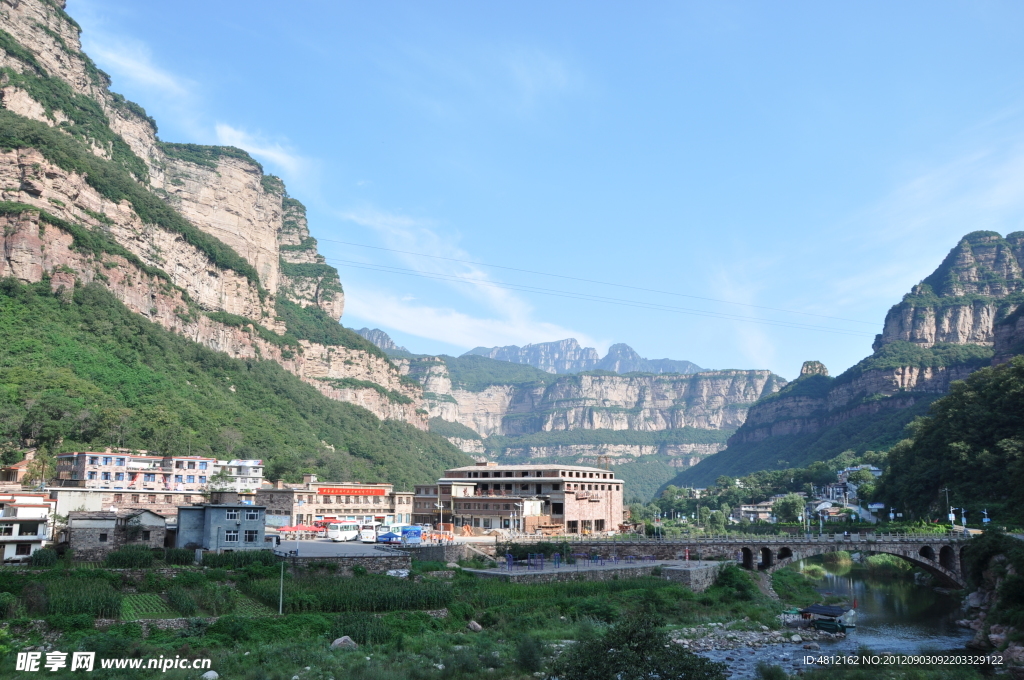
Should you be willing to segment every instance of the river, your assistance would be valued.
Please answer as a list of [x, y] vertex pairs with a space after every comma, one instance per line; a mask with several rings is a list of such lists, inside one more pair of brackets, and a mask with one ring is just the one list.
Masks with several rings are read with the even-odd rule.
[[857, 625], [842, 640], [820, 643], [820, 651], [805, 651], [800, 644], [776, 645], [760, 649], [724, 650], [701, 652], [705, 657], [728, 663], [731, 680], [743, 680], [754, 677], [754, 667], [759, 660], [778, 665], [790, 672], [804, 667], [804, 655], [822, 654], [827, 655], [853, 654], [863, 647], [877, 653], [917, 654], [923, 652], [964, 650], [965, 643], [971, 639], [973, 632], [955, 626], [955, 620], [962, 617], [958, 598], [936, 591], [930, 586], [919, 585], [908, 579], [889, 579], [873, 577], [861, 564], [823, 564], [819, 557], [799, 562], [797, 568], [816, 563], [825, 568], [825, 577], [814, 582], [823, 602], [830, 596], [843, 597], [850, 605], [857, 599]]

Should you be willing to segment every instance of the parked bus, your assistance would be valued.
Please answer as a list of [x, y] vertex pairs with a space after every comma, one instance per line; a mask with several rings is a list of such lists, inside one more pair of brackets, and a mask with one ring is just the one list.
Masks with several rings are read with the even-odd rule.
[[327, 537], [334, 542], [353, 541], [360, 537], [360, 524], [353, 522], [339, 522], [329, 524], [327, 528]]
[[376, 543], [378, 534], [382, 532], [378, 530], [383, 526], [378, 522], [374, 522], [370, 523], [365, 523], [361, 525], [359, 536], [359, 540], [364, 543]]

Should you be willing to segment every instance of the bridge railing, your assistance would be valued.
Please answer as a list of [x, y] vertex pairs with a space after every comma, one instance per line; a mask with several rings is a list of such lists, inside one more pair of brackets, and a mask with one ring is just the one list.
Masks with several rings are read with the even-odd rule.
[[558, 543], [601, 543], [611, 545], [643, 544], [648, 545], [741, 545], [775, 543], [811, 544], [826, 543], [927, 542], [955, 540], [967, 540], [960, 532], [931, 533], [925, 534], [895, 532], [874, 532], [865, 534], [853, 533], [846, 535], [842, 533], [776, 534], [710, 534], [698, 537], [683, 536], [658, 538], [626, 534], [603, 536], [572, 534], [549, 536], [521, 535], [504, 539], [500, 543], [537, 543], [541, 542]]

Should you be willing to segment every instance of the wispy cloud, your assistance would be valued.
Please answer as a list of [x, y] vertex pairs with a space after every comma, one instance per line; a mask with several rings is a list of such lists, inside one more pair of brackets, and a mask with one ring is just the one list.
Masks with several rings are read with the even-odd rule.
[[444, 260], [401, 253], [393, 254], [403, 267], [422, 273], [461, 277], [468, 281], [447, 283], [458, 295], [481, 306], [490, 313], [490, 318], [478, 317], [452, 309], [420, 304], [416, 300], [372, 290], [360, 290], [361, 300], [350, 304], [349, 311], [360, 317], [412, 334], [469, 348], [479, 345], [521, 344], [575, 337], [582, 343], [592, 346], [598, 344], [586, 334], [536, 319], [532, 305], [513, 291], [489, 285], [497, 283], [489, 272], [478, 266], [451, 260], [471, 260], [475, 259], [440, 231], [434, 222], [376, 209], [364, 209], [341, 214], [342, 218], [373, 230], [388, 248], [450, 259]]
[[247, 132], [223, 123], [218, 123], [215, 127], [217, 140], [220, 144], [239, 147], [260, 158], [265, 159], [280, 167], [283, 171], [292, 175], [301, 175], [307, 169], [308, 160], [278, 143], [270, 141], [260, 135]]
[[125, 40], [105, 41], [101, 38], [90, 43], [90, 54], [108, 70], [118, 77], [126, 79], [134, 85], [148, 89], [167, 97], [191, 97], [195, 86], [192, 82], [161, 68], [154, 63], [150, 50], [142, 42]]

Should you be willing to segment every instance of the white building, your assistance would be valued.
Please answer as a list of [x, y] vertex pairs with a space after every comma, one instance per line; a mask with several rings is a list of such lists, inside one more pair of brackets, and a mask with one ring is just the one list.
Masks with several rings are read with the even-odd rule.
[[264, 468], [262, 460], [251, 460], [236, 459], [232, 460], [217, 460], [215, 466], [215, 474], [223, 473], [231, 477], [229, 482], [211, 483], [211, 490], [230, 491], [242, 494], [253, 494], [262, 487]]
[[0, 494], [0, 556], [4, 562], [15, 561], [27, 561], [35, 551], [43, 547], [51, 539], [56, 501], [49, 499], [45, 493], [27, 493], [13, 492]]

